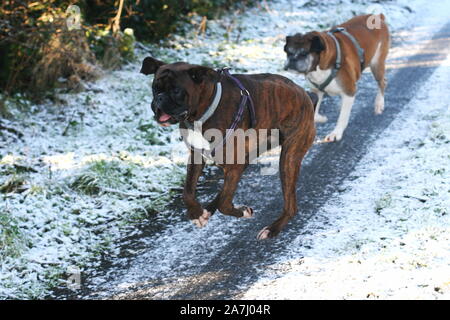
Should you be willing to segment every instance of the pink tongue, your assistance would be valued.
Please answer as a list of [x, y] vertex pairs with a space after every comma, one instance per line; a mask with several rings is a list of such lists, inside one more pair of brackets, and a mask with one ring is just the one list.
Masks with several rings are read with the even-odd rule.
[[162, 114], [159, 119], [160, 122], [164, 122], [169, 120], [171, 117], [171, 116], [163, 112], [162, 113]]

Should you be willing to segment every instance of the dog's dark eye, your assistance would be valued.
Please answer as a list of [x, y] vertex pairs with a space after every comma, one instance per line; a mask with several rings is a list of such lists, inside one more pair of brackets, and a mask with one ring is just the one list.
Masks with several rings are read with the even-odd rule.
[[287, 55], [293, 55], [292, 49], [291, 49], [287, 47], [285, 47], [284, 50], [285, 51]]
[[177, 87], [176, 87], [172, 89], [172, 93], [176, 95], [179, 95], [181, 93], [181, 89]]
[[152, 87], [153, 94], [156, 95], [162, 92], [163, 90], [160, 86], [156, 85]]

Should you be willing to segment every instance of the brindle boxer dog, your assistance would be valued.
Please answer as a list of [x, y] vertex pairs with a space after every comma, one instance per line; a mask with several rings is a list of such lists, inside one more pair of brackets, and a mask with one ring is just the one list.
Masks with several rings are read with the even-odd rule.
[[[306, 92], [287, 78], [272, 74], [255, 74], [251, 75], [237, 74], [234, 75], [245, 87], [254, 100], [256, 120], [256, 131], [263, 129], [278, 129], [281, 143], [280, 172], [284, 202], [283, 210], [280, 217], [270, 225], [260, 231], [257, 238], [264, 239], [276, 236], [297, 212], [296, 185], [300, 170], [302, 159], [313, 143], [315, 135], [313, 102]], [[179, 123], [181, 128], [186, 128], [186, 122], [192, 123], [204, 115], [215, 98], [215, 88], [219, 82], [222, 88], [222, 95], [219, 103], [213, 114], [202, 126], [202, 133], [211, 128], [219, 129], [222, 134], [231, 126], [241, 98], [241, 91], [230, 77], [207, 67], [180, 62], [168, 64], [148, 56], [142, 63], [141, 74], [155, 74], [152, 85], [153, 99], [151, 106], [157, 122], [163, 126]], [[245, 164], [229, 163], [220, 164], [224, 172], [224, 181], [223, 188], [211, 203], [203, 207], [196, 199], [196, 186], [205, 164], [204, 159], [197, 164], [191, 159], [198, 158], [197, 150], [191, 151], [183, 194], [184, 201], [187, 207], [187, 217], [200, 227], [205, 226], [209, 218], [217, 209], [224, 214], [240, 218], [248, 218], [253, 216], [253, 210], [249, 207], [235, 207], [232, 201], [239, 181], [249, 161], [250, 144], [245, 143]], [[244, 115], [237, 128], [247, 130], [250, 126], [250, 112], [246, 109]], [[230, 142], [224, 144], [223, 154], [227, 153]]]
[[[365, 68], [369, 66], [378, 84], [379, 88], [375, 101], [375, 114], [381, 114], [384, 109], [384, 93], [386, 85], [385, 74], [385, 61], [390, 47], [390, 37], [388, 28], [386, 24], [384, 15], [369, 15], [357, 16], [327, 32], [312, 31], [305, 34], [297, 34], [286, 37], [286, 44], [284, 49], [287, 54], [287, 60], [285, 68], [295, 70], [306, 75], [307, 79], [313, 84], [313, 92], [318, 94], [319, 100], [315, 112], [315, 122], [327, 122], [327, 117], [318, 113], [324, 93], [341, 96], [341, 108], [338, 120], [334, 130], [325, 137], [324, 142], [340, 141], [347, 126], [357, 90], [357, 82]], [[333, 36], [337, 39], [341, 55], [340, 69], [337, 68], [336, 62], [338, 58], [337, 49]]]

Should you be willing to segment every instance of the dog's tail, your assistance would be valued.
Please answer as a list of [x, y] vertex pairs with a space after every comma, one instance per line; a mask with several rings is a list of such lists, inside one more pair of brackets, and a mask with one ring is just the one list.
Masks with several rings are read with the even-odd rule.
[[312, 92], [307, 91], [307, 93], [312, 102], [314, 107], [314, 112], [315, 110], [317, 105], [319, 98], [318, 100], [318, 95]]

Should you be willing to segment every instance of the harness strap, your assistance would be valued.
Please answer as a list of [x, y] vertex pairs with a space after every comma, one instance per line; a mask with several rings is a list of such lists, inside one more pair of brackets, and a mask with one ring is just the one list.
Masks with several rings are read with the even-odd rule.
[[230, 68], [224, 68], [219, 71], [222, 72], [228, 77], [234, 81], [241, 91], [241, 100], [240, 104], [244, 107], [247, 103], [247, 99], [249, 103], [248, 106], [250, 114], [250, 123], [251, 127], [256, 127], [256, 117], [254, 103], [250, 94], [248, 91], [241, 82], [241, 81], [229, 73]]
[[365, 63], [364, 53], [364, 49], [361, 47], [359, 43], [353, 35], [348, 32], [345, 28], [337, 28], [336, 27], [335, 32], [340, 32], [346, 36], [350, 39], [357, 50], [358, 55], [360, 63], [361, 68], [361, 72], [363, 71]]
[[311, 81], [310, 82], [320, 91], [324, 91], [324, 90], [332, 81], [336, 76], [341, 67], [341, 63], [342, 59], [341, 49], [337, 38], [334, 36], [333, 31], [326, 32], [333, 40], [335, 44], [336, 48], [336, 59], [335, 66], [332, 70], [330, 74], [325, 81], [321, 84], [317, 84]]
[[349, 38], [355, 47], [357, 51], [360, 63], [361, 71], [362, 72], [365, 65], [364, 50], [359, 44], [355, 37], [349, 33], [346, 29], [342, 27], [337, 28], [332, 30], [326, 33], [333, 39], [336, 46], [336, 59], [335, 66], [330, 74], [326, 80], [320, 85], [310, 81], [318, 90], [323, 91], [331, 82], [336, 76], [341, 66], [341, 60], [342, 62], [341, 53], [341, 49], [338, 40], [334, 35], [334, 33], [340, 32]]
[[[242, 119], [244, 112], [245, 107], [247, 106], [249, 110], [250, 116], [250, 124], [252, 128], [256, 127], [256, 114], [253, 100], [248, 90], [244, 86], [240, 80], [230, 74], [229, 69], [231, 68], [224, 68], [218, 71], [233, 80], [237, 86], [240, 90], [241, 96], [240, 102], [238, 108], [235, 112], [233, 117], [233, 121], [229, 129], [226, 130], [226, 134], [224, 138], [221, 142], [217, 143], [212, 149], [210, 153], [211, 157], [215, 155], [216, 148], [220, 145], [224, 146], [229, 137], [233, 134], [238, 125]], [[220, 82], [217, 82], [216, 90], [220, 90], [220, 94], [216, 93], [214, 100], [211, 106], [199, 120], [201, 124], [211, 117], [218, 105], [220, 101], [220, 97], [222, 93], [222, 88]], [[189, 122], [185, 120], [184, 122], [186, 126], [190, 129], [194, 129], [194, 126]], [[205, 157], [203, 150], [199, 150], [204, 157]], [[192, 149], [196, 149], [195, 147], [191, 146]], [[195, 123], [198, 124], [197, 120]]]
[[[229, 73], [230, 68], [222, 68], [219, 72], [223, 74], [233, 80], [237, 86], [241, 91], [241, 98], [238, 109], [235, 113], [233, 122], [229, 129], [226, 130], [226, 134], [221, 144], [223, 147], [228, 139], [234, 132], [236, 128], [242, 119], [244, 112], [245, 107], [247, 106], [249, 110], [250, 116], [250, 123], [251, 127], [256, 127], [256, 118], [254, 104], [250, 94], [241, 82], [241, 81]], [[211, 156], [214, 156], [216, 150], [219, 144], [213, 148], [211, 152]]]

